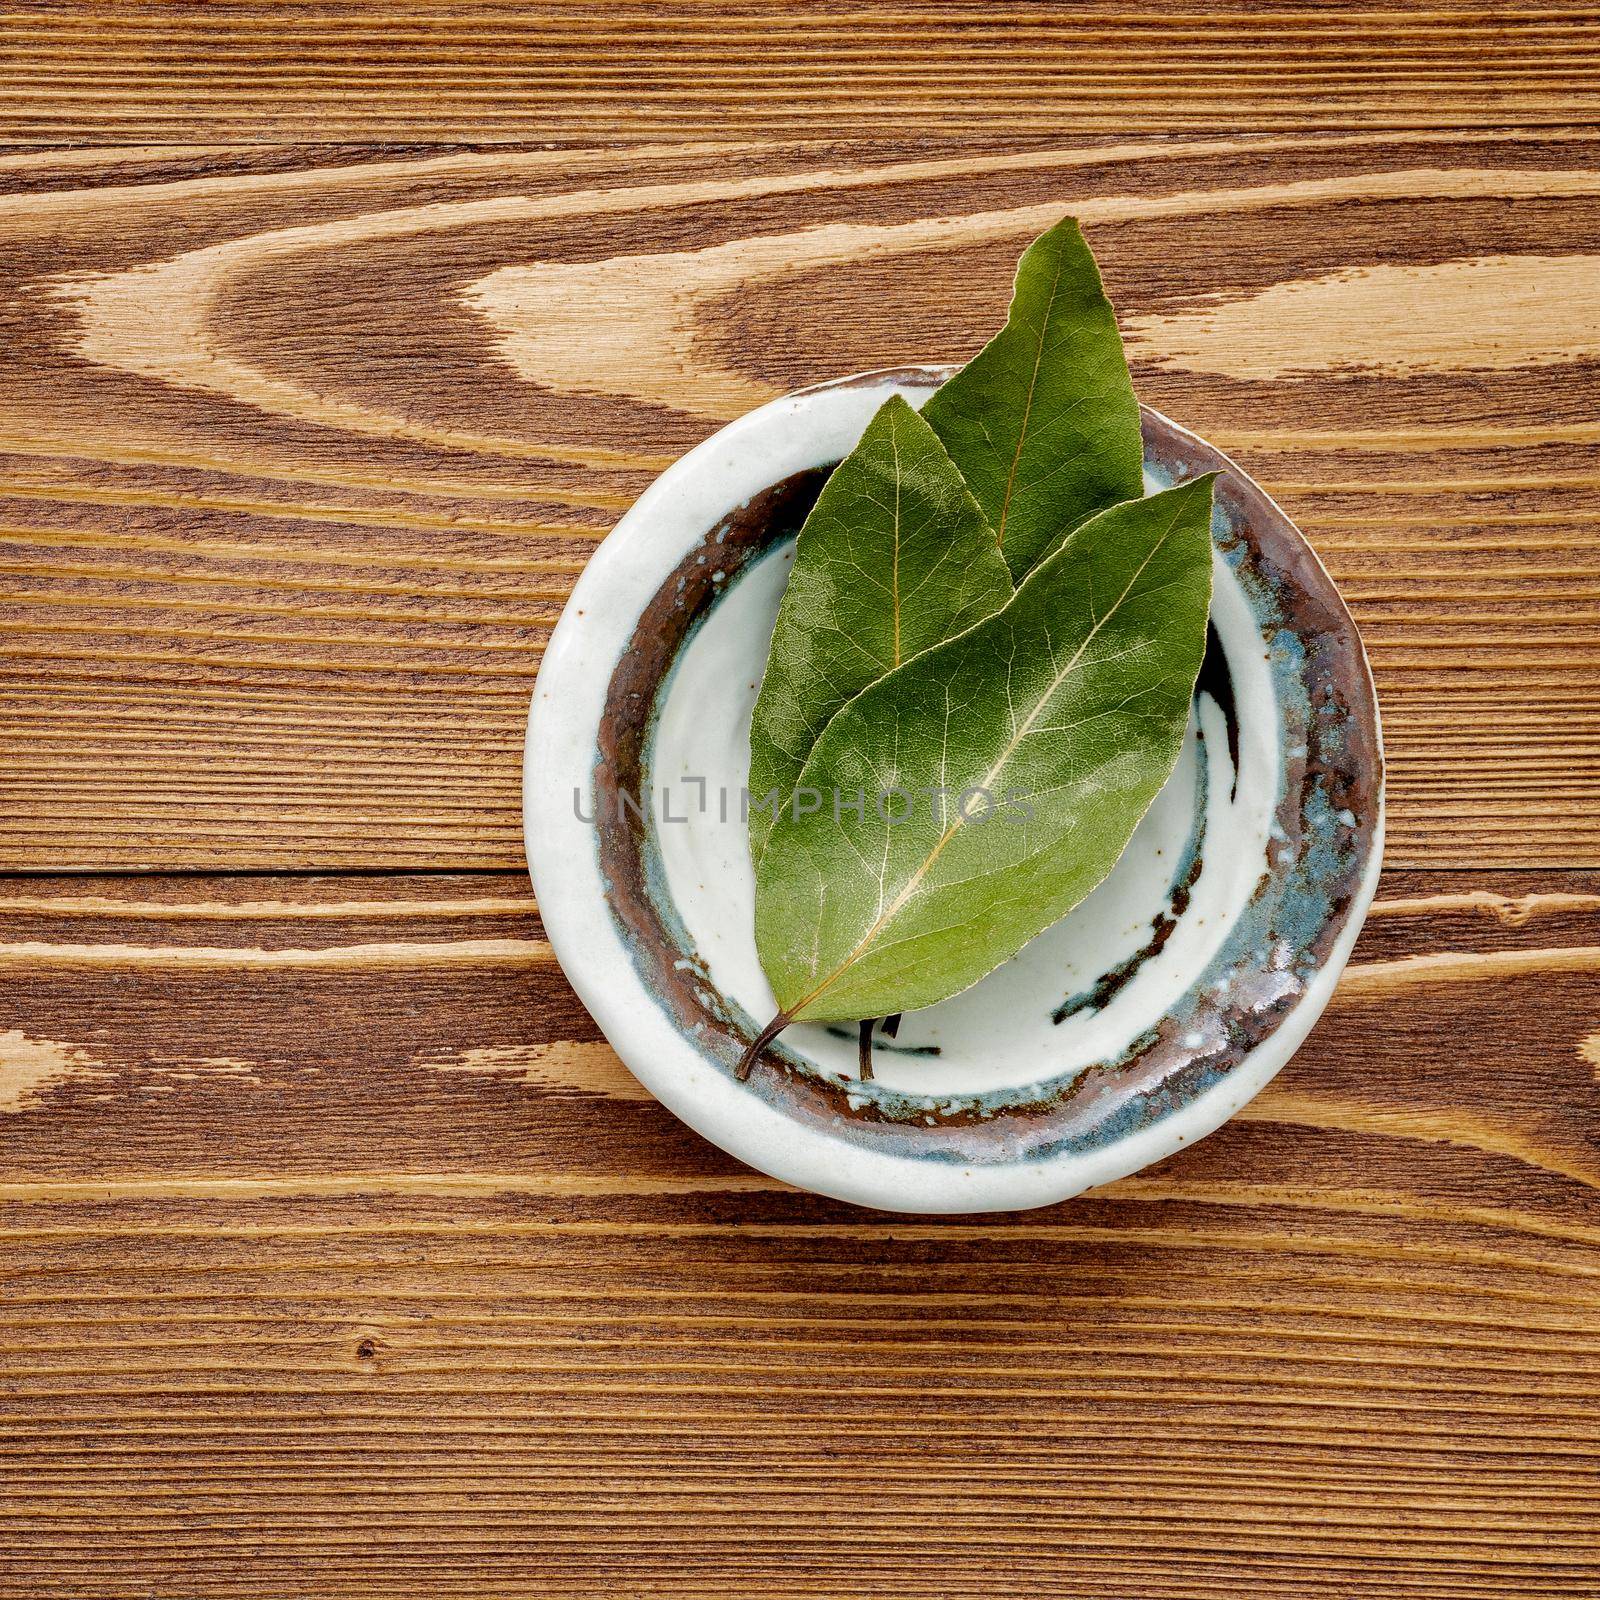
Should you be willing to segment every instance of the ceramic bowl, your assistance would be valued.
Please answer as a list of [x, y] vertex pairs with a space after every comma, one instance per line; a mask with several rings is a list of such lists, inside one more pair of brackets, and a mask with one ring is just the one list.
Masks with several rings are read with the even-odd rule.
[[753, 947], [753, 879], [741, 811], [750, 718], [797, 532], [826, 475], [892, 391], [920, 405], [949, 369], [919, 368], [863, 375], [787, 396], [731, 424], [675, 464], [639, 500], [593, 557], [552, 636], [535, 688], [525, 759], [525, 827], [532, 877], [549, 939], [567, 976], [624, 1062], [662, 1103], [716, 1144], [766, 1173], [829, 1196], [905, 1212], [975, 1212], [1037, 1207], [1127, 1174], [1211, 1132], [1284, 1066], [1328, 1001], [1377, 884], [1383, 826], [1382, 751], [1373, 685], [1358, 633], [1325, 571], [1281, 510], [1224, 455], [1153, 411], [1143, 413], [1148, 488], [1217, 468], [1211, 636], [1180, 761], [1110, 877], [1072, 912], [981, 983], [876, 1037], [871, 1079], [860, 1081], [853, 1026], [795, 1025], [741, 1083], [732, 1070], [745, 1044], [776, 1009]]

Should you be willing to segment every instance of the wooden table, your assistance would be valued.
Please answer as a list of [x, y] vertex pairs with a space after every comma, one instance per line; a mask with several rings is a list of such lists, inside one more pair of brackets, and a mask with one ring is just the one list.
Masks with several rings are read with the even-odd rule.
[[[5, 1215], [0, 1594], [20, 1600], [555, 1596], [1479, 1600], [1600, 1593], [1600, 189], [1600, 10], [1566, 3], [1397, 9], [947, 5], [278, 4], [11, 5], [0, 37], [0, 1197]], [[1305, 528], [1355, 609], [1375, 663], [1391, 756], [1389, 871], [1351, 969], [1321, 1027], [1268, 1093], [1202, 1147], [1070, 1205], [997, 1219], [895, 1219], [793, 1193], [721, 1157], [656, 1107], [621, 1069], [554, 966], [523, 871], [517, 784], [523, 713], [542, 644], [589, 552], [646, 482], [724, 419], [792, 386], [879, 364], [965, 355], [999, 319], [1019, 244], [1066, 210], [1082, 217], [1119, 305], [1142, 396], [1237, 453]]]

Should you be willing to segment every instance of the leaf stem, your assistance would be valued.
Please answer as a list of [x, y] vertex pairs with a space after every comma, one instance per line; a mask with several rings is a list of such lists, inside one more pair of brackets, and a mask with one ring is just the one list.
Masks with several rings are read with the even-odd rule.
[[860, 1081], [869, 1081], [873, 1079], [872, 1060], [872, 1036], [876, 1019], [864, 1019], [859, 1024], [858, 1049], [858, 1073]]
[[747, 1079], [756, 1061], [764, 1050], [794, 1019], [788, 1014], [780, 1010], [758, 1034], [742, 1055], [735, 1068], [735, 1076], [740, 1082]]

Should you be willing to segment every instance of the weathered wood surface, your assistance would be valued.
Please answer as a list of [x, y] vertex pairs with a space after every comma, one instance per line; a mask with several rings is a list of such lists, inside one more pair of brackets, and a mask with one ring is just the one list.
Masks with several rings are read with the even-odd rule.
[[515, 875], [10, 880], [0, 894], [3, 1361], [0, 1594], [17, 1597], [700, 1595], [943, 1597], [990, 1594], [1137, 1600], [1593, 1596], [1600, 1573], [1600, 1006], [1600, 874], [1390, 874], [1336, 1002], [1303, 1051], [1244, 1117], [1182, 1156], [1068, 1206], [1004, 1219], [895, 1219], [796, 1195], [716, 1154], [641, 1095], [552, 967], [525, 881]]
[[[1236, 452], [1305, 527], [1358, 613], [1378, 675], [1391, 756], [1391, 862], [1444, 867], [1600, 865], [1600, 384], [1600, 140], [1590, 133], [1528, 129], [1477, 134], [1395, 132], [1007, 143], [725, 141], [622, 149], [387, 152], [348, 147], [10, 152], [0, 165], [0, 869], [514, 867], [520, 863], [517, 782], [523, 713], [542, 644], [593, 545], [659, 469], [723, 420], [786, 388], [874, 365], [965, 355], [999, 320], [1019, 245], [1066, 209], [1083, 216], [1119, 303], [1142, 396]], [[131, 7], [125, 26], [179, 25], [173, 8]]]
[[0, 18], [0, 138], [15, 140], [594, 139], [726, 131], [803, 136], [981, 133], [1013, 136], [1070, 131], [1547, 126], [1594, 120], [1600, 77], [1600, 27], [1590, 6], [1544, 0], [1439, 5], [1193, 4], [1131, 7], [1117, 0], [1041, 5], [952, 0], [890, 5], [859, 0], [610, 1], [602, 6], [543, 0], [386, 0], [386, 4], [141, 0], [114, 6], [22, 0]]
[[[159, 4], [16, 4], [0, 15], [0, 1573], [3, 1600], [527, 1600], [586, 1595], [942, 1600], [995, 1593], [1077, 1600], [1510, 1600], [1600, 1593], [1600, 313], [1600, 15], [1567, 3], [1402, 8], [903, 5]], [[1066, 209], [1082, 215], [1120, 306], [1142, 396], [1236, 452], [1306, 528], [1361, 620], [1382, 694], [1391, 766], [1391, 872], [1333, 1008], [1273, 1088], [1213, 1139], [1128, 1181], [1045, 1213], [994, 1219], [893, 1219], [795, 1194], [719, 1155], [643, 1096], [553, 965], [521, 868], [517, 786], [523, 715], [542, 644], [594, 545], [660, 468], [727, 418], [786, 388], [874, 365], [964, 356], [998, 321], [1017, 248]]]

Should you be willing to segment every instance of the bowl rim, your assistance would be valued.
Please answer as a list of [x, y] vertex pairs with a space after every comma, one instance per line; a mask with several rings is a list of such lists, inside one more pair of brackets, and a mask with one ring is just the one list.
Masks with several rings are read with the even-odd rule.
[[[1286, 1016], [1215, 1083], [1142, 1126], [1100, 1146], [975, 1165], [910, 1157], [843, 1140], [791, 1117], [747, 1090], [683, 1034], [645, 984], [610, 907], [596, 829], [582, 823], [571, 800], [593, 772], [610, 677], [645, 607], [707, 527], [786, 474], [838, 457], [818, 435], [845, 448], [889, 389], [903, 388], [922, 398], [952, 368], [932, 366], [877, 369], [795, 391], [737, 418], [682, 457], [649, 486], [599, 547], [578, 581], [548, 642], [533, 693], [524, 754], [524, 833], [530, 872], [546, 934], [563, 972], [633, 1076], [682, 1120], [729, 1153], [776, 1178], [828, 1196], [892, 1211], [951, 1214], [1016, 1210], [1051, 1203], [1127, 1175], [1207, 1135], [1262, 1089], [1292, 1056], [1330, 999], [1378, 886], [1385, 818], [1381, 725], [1364, 645], [1321, 561], [1281, 508], [1225, 455], [1151, 408], [1144, 409], [1166, 428], [1217, 456], [1267, 504], [1302, 546], [1330, 599], [1347, 618], [1371, 706], [1376, 809], [1367, 859], [1338, 935]], [[694, 532], [688, 545], [659, 536], [662, 516]]]

